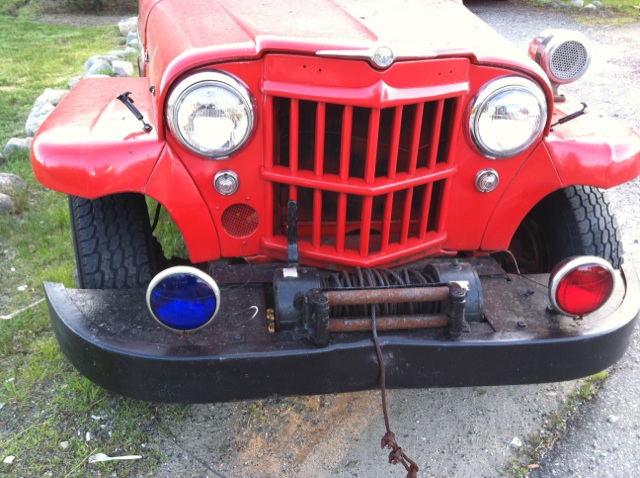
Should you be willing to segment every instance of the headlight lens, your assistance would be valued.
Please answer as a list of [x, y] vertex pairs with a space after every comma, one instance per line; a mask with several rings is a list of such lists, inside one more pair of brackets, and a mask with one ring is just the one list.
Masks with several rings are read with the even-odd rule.
[[169, 97], [167, 115], [170, 129], [183, 145], [196, 153], [215, 159], [224, 159], [243, 146], [251, 134], [254, 120], [251, 98], [246, 88], [233, 78], [223, 73], [211, 71], [195, 74], [179, 83]]
[[521, 77], [503, 77], [489, 83], [481, 90], [472, 106], [469, 121], [470, 134], [473, 141], [482, 154], [492, 159], [510, 157], [522, 152], [530, 146], [541, 133], [546, 123], [547, 117], [547, 109], [545, 96], [540, 87], [531, 81]]

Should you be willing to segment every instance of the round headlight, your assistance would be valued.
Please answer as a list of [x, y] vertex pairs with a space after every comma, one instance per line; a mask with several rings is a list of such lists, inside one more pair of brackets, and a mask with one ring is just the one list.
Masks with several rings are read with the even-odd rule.
[[481, 153], [491, 159], [511, 157], [527, 149], [543, 131], [547, 118], [547, 109], [545, 95], [538, 85], [522, 77], [502, 77], [485, 85], [477, 96], [470, 111], [469, 124], [469, 129], [472, 140]]
[[169, 97], [167, 115], [168, 123], [171, 130], [181, 143], [189, 149], [201, 155], [216, 159], [224, 159], [243, 146], [251, 134], [254, 120], [251, 98], [247, 89], [234, 79], [223, 73], [210, 71], [195, 74], [179, 83]]

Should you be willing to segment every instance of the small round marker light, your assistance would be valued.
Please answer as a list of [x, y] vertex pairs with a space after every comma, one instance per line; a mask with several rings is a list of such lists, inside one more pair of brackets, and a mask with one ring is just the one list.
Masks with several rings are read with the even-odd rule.
[[217, 172], [214, 178], [214, 187], [217, 192], [222, 195], [228, 196], [233, 194], [237, 191], [239, 186], [239, 182], [237, 174], [232, 171], [227, 170]]
[[604, 305], [611, 295], [614, 285], [614, 272], [612, 266], [605, 260], [597, 257], [587, 256], [581, 256], [567, 259], [558, 264], [551, 274], [549, 281], [549, 297], [554, 309], [566, 315], [573, 316], [581, 316], [595, 311]]
[[178, 332], [188, 332], [197, 330], [211, 322], [219, 311], [220, 293], [217, 284], [213, 278], [196, 268], [185, 266], [176, 266], [165, 270], [156, 275], [147, 288], [146, 299], [148, 308], [154, 318], [162, 325]]
[[491, 169], [483, 169], [476, 174], [475, 182], [477, 190], [482, 193], [487, 193], [493, 191], [498, 186], [499, 182], [499, 178], [498, 174], [495, 170]]

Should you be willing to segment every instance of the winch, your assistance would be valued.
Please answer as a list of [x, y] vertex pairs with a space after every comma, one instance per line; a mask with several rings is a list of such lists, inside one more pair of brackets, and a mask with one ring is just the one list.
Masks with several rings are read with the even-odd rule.
[[446, 328], [451, 338], [457, 338], [468, 325], [466, 321], [478, 321], [482, 319], [482, 292], [478, 275], [470, 264], [453, 259], [446, 262], [429, 264], [422, 270], [404, 268], [399, 270], [381, 269], [357, 269], [352, 273], [343, 272], [327, 273], [311, 268], [289, 267], [275, 270], [273, 283], [276, 331], [296, 329], [304, 330], [317, 346], [326, 346], [329, 342], [329, 334], [370, 331], [370, 309], [375, 306], [378, 319], [377, 327], [381, 331], [433, 328]]

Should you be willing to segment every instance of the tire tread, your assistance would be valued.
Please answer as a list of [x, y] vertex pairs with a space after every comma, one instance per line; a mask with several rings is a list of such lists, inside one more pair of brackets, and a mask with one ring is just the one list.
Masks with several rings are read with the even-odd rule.
[[76, 282], [78, 287], [88, 289], [111, 289], [134, 288], [146, 285], [157, 271], [157, 263], [146, 204], [143, 196], [132, 193], [125, 193], [91, 200], [75, 197], [69, 197], [69, 201], [72, 235], [77, 268]]

